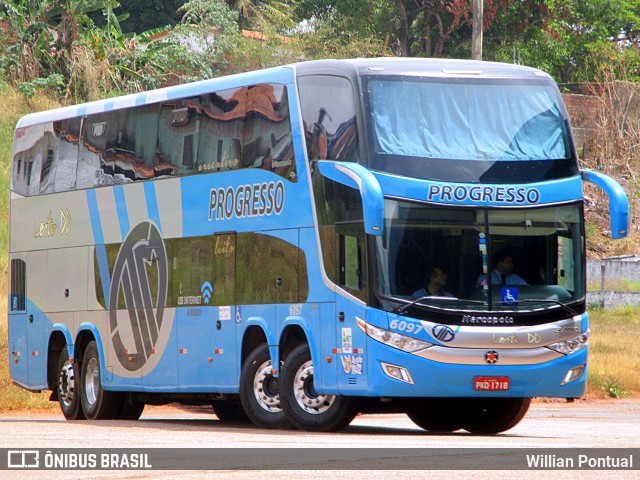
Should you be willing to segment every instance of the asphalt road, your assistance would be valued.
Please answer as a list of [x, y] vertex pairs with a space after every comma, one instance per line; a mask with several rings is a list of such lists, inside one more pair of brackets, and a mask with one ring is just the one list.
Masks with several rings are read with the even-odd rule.
[[[466, 448], [483, 449], [553, 449], [578, 448], [640, 448], [640, 399], [591, 402], [555, 403], [534, 402], [527, 416], [512, 430], [496, 436], [475, 436], [462, 431], [447, 435], [430, 434], [417, 427], [404, 414], [358, 416], [347, 429], [337, 433], [315, 433], [286, 430], [275, 431], [259, 429], [248, 424], [221, 422], [206, 408], [148, 407], [139, 421], [65, 421], [61, 414], [20, 412], [0, 414], [0, 448], [16, 449], [143, 448], [226, 448], [251, 449], [239, 453], [249, 455], [261, 448], [275, 448], [274, 454], [263, 461], [273, 469], [291, 459], [286, 449], [305, 449], [309, 452], [319, 448], [344, 449], [347, 455], [355, 449], [392, 449], [399, 454], [410, 449], [444, 448], [444, 461], [455, 462]], [[333, 479], [390, 478], [505, 478], [506, 471], [490, 471], [471, 469], [467, 471], [378, 471], [376, 466], [384, 465], [384, 458], [372, 458], [356, 465], [355, 470], [346, 470], [343, 462], [337, 470], [331, 470], [331, 464], [321, 465], [319, 469], [308, 471], [242, 471], [234, 469], [206, 472], [175, 470], [164, 473], [157, 471], [30, 471], [28, 478], [82, 478], [266, 478], [329, 478]], [[603, 478], [640, 478], [640, 471], [565, 471], [565, 478]], [[517, 471], [518, 479], [559, 477], [551, 471]], [[23, 472], [6, 471], [0, 473], [1, 478], [26, 478]]]

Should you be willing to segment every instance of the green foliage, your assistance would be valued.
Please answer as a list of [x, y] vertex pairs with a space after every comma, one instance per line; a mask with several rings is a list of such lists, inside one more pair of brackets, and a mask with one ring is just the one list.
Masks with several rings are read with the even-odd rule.
[[287, 29], [294, 28], [294, 10], [288, 0], [227, 0], [227, 3], [239, 14], [238, 19], [238, 25], [240, 29], [255, 29], [269, 34], [278, 33], [282, 33]]
[[624, 80], [639, 75], [640, 55], [638, 29], [640, 25], [640, 0], [632, 0], [613, 2], [609, 0], [595, 0], [587, 2], [579, 0], [523, 0], [511, 4], [498, 14], [495, 22], [485, 34], [485, 59], [518, 63], [536, 67], [548, 72], [559, 82], [568, 83], [597, 80], [604, 66], [612, 64], [623, 64]]
[[24, 96], [29, 99], [33, 98], [38, 92], [45, 91], [54, 92], [59, 95], [61, 94], [64, 87], [64, 80], [62, 74], [51, 74], [45, 78], [39, 77], [30, 81], [18, 83], [17, 87], [19, 92]]
[[365, 36], [356, 32], [352, 33], [344, 33], [349, 31], [341, 28], [339, 23], [328, 22], [318, 25], [313, 33], [300, 34], [301, 46], [306, 58], [312, 59], [317, 58], [340, 58], [373, 57], [380, 56], [385, 53], [383, 41], [373, 36]]
[[124, 89], [133, 91], [143, 89], [156, 88], [162, 84], [198, 80], [215, 76], [226, 68], [226, 56], [232, 52], [239, 40], [240, 36], [237, 25], [237, 15], [221, 0], [193, 0], [184, 4], [179, 10], [182, 15], [182, 24], [168, 31], [166, 36], [153, 40], [151, 35], [142, 34], [136, 39], [145, 45], [145, 49], [136, 49], [126, 53], [114, 61], [114, 66], [123, 82]]
[[[159, 29], [163, 29], [167, 26], [174, 26], [180, 23], [180, 15], [177, 11], [185, 2], [185, 0], [137, 0], [133, 1], [122, 2], [126, 5], [114, 8], [114, 13], [119, 17], [124, 14], [128, 14], [128, 18], [121, 20], [122, 30], [124, 34], [137, 34], [151, 30]], [[101, 29], [105, 29], [106, 19], [98, 11], [90, 15], [96, 25]]]
[[229, 7], [223, 0], [189, 0], [177, 10], [182, 14], [181, 23], [184, 25], [195, 25], [215, 28], [223, 32], [237, 32], [238, 13], [233, 11]]
[[[340, 58], [373, 57], [391, 53], [388, 39], [390, 23], [396, 15], [393, 11], [393, 2], [357, 0], [346, 0], [339, 2], [325, 0], [316, 2], [299, 2], [295, 4], [298, 25], [297, 29], [301, 47], [306, 59], [323, 58]], [[385, 51], [385, 42], [387, 46]]]
[[[55, 74], [63, 76], [65, 94], [74, 102], [115, 94], [208, 77], [224, 72], [256, 68], [299, 59], [334, 58], [399, 54], [422, 56], [445, 56], [463, 58], [470, 56], [471, 4], [468, 0], [190, 0], [142, 0], [121, 6], [116, 0], [0, 0], [0, 16], [18, 36], [18, 42], [9, 45], [0, 35], [0, 76], [30, 95], [41, 88], [58, 91]], [[525, 64], [550, 72], [560, 82], [600, 81], [606, 67], [613, 71], [616, 79], [640, 80], [640, 0], [595, 0], [588, 2], [577, 0], [485, 0], [484, 59]], [[260, 39], [242, 39], [241, 29], [259, 30]], [[151, 33], [172, 31], [159, 39], [151, 40]]]

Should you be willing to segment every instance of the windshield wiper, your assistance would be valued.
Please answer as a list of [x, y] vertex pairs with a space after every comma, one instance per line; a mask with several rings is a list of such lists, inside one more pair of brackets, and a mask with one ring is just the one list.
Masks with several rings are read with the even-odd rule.
[[[487, 305], [487, 302], [479, 300], [461, 299], [455, 297], [431, 296], [429, 295], [420, 297], [409, 303], [398, 307], [393, 312], [399, 314], [404, 314], [412, 307], [425, 300], [436, 300], [463, 301], [466, 303], [483, 305]], [[518, 299], [516, 303], [551, 303], [560, 306], [572, 316], [578, 316], [579, 314], [572, 308], [560, 301], [551, 299]]]
[[[456, 297], [446, 296], [435, 296], [429, 295], [420, 297], [413, 301], [407, 304], [397, 307], [394, 311], [394, 313], [403, 314], [409, 309], [413, 306], [425, 300], [436, 300], [461, 301], [461, 299]], [[486, 305], [486, 301], [477, 300], [473, 300], [463, 299], [462, 301], [469, 303]]]
[[515, 303], [552, 303], [557, 305], [561, 307], [566, 311], [573, 316], [578, 316], [579, 314], [572, 308], [560, 301], [551, 299], [518, 299]]

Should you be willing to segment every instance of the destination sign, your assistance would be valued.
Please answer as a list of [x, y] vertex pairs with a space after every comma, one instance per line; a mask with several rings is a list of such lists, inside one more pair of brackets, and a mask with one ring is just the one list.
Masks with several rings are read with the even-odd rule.
[[482, 203], [526, 204], [537, 204], [541, 197], [539, 189], [534, 188], [507, 186], [488, 186], [450, 185], [430, 184], [428, 191], [428, 200], [436, 202], [464, 202], [468, 201]]

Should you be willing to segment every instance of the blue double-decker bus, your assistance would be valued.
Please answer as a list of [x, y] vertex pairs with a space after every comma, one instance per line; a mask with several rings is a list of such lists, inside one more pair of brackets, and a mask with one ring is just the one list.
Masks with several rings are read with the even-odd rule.
[[598, 184], [609, 195], [612, 237], [627, 235], [628, 203], [621, 186], [599, 172], [580, 170], [565, 108], [553, 79], [537, 69], [494, 63], [447, 60], [365, 59], [300, 63], [27, 115], [17, 125], [13, 149], [10, 218], [9, 358], [13, 382], [32, 391], [51, 390], [66, 419], [138, 419], [147, 403], [210, 404], [221, 421], [246, 417], [261, 427], [330, 431], [346, 427], [358, 412], [405, 412], [419, 427], [436, 432], [466, 431], [493, 434], [510, 429], [524, 417], [532, 397], [578, 398], [585, 393], [589, 328], [585, 302], [584, 180]]

